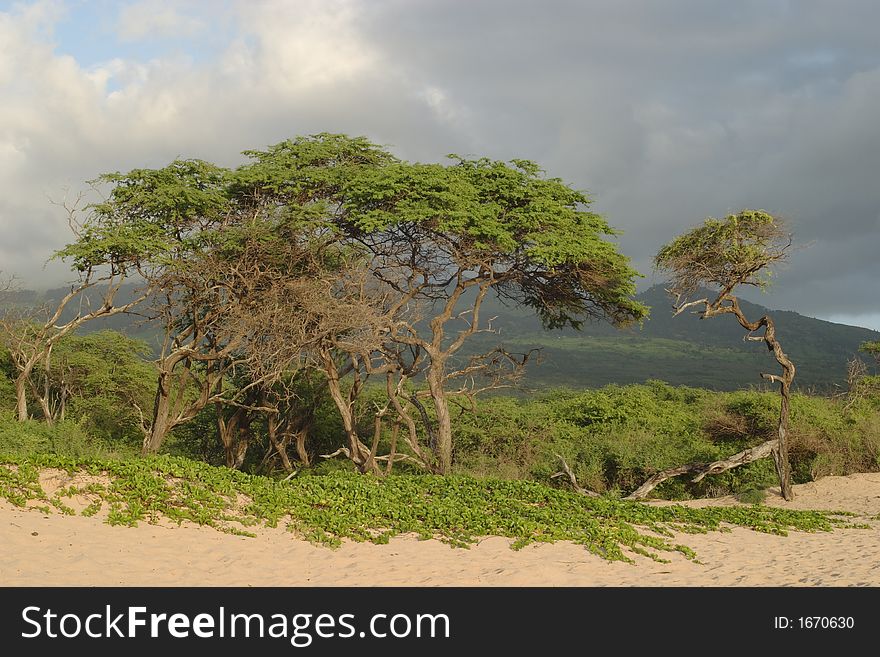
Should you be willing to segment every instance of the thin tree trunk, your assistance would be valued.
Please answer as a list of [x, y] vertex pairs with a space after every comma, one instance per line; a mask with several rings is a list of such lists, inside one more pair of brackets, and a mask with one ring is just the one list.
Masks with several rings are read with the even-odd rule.
[[437, 457], [438, 473], [445, 475], [451, 472], [453, 450], [451, 420], [446, 393], [442, 385], [440, 370], [433, 368], [436, 364], [432, 363], [432, 367], [427, 374], [427, 378], [436, 413], [436, 444], [434, 450]]
[[44, 421], [48, 427], [53, 426], [53, 416], [50, 404], [48, 398], [42, 396], [38, 396], [38, 400], [44, 417]]
[[267, 418], [267, 431], [270, 442], [278, 454], [285, 471], [290, 472], [294, 469], [286, 452], [286, 440], [279, 441], [277, 435], [277, 429], [278, 423], [275, 414], [269, 414]]
[[217, 402], [216, 406], [218, 433], [224, 448], [226, 466], [233, 469], [237, 458], [236, 448], [236, 444], [239, 432], [239, 427], [243, 409], [236, 409], [227, 421], [223, 416], [223, 405]]
[[400, 419], [395, 419], [392, 426], [392, 431], [389, 454], [385, 472], [386, 475], [391, 474], [396, 454], [397, 442], [400, 426]]
[[386, 390], [389, 398], [398, 416], [398, 421], [395, 422], [395, 428], [398, 429], [401, 421], [406, 424], [407, 431], [404, 435], [405, 441], [421, 463], [425, 467], [433, 473], [437, 473], [436, 458], [433, 457], [433, 451], [428, 454], [420, 447], [417, 427], [411, 415], [401, 403], [396, 389], [393, 382], [393, 375], [390, 371], [386, 376]]
[[171, 403], [169, 386], [170, 372], [161, 371], [158, 377], [157, 388], [154, 404], [153, 418], [149, 433], [145, 437], [142, 449], [143, 456], [157, 453], [169, 430], [170, 408]]
[[303, 466], [308, 467], [311, 463], [311, 458], [306, 447], [306, 443], [308, 436], [309, 427], [306, 425], [297, 431], [295, 435], [295, 445], [298, 457]]
[[793, 497], [788, 449], [787, 430], [789, 424], [790, 408], [790, 394], [788, 382], [782, 382], [780, 391], [782, 399], [778, 429], [778, 443], [772, 454], [775, 462], [781, 493], [785, 500], [791, 500]]
[[370, 451], [359, 439], [350, 402], [343, 395], [340, 383], [338, 369], [331, 356], [327, 353], [321, 353], [322, 357], [328, 388], [342, 420], [344, 432], [348, 443], [349, 457], [361, 472], [373, 471], [378, 474], [378, 467], [375, 462], [369, 458]]
[[251, 437], [250, 425], [250, 421], [248, 417], [244, 417], [244, 419], [240, 424], [238, 431], [237, 440], [234, 449], [234, 456], [232, 464], [229, 466], [233, 469], [240, 470], [244, 463], [249, 446]]
[[778, 437], [778, 446], [772, 451], [780, 486], [780, 492], [785, 500], [790, 501], [793, 497], [790, 468], [788, 457], [788, 430], [790, 415], [790, 386], [794, 378], [796, 370], [795, 366], [785, 353], [775, 335], [775, 323], [770, 317], [764, 316], [756, 322], [749, 322], [741, 311], [738, 301], [735, 297], [731, 297], [731, 308], [740, 324], [749, 331], [754, 331], [763, 326], [764, 330], [763, 340], [782, 369], [782, 375], [762, 374], [763, 378], [780, 384], [781, 406], [777, 433]]
[[29, 383], [32, 370], [32, 364], [21, 371], [15, 380], [15, 386], [17, 405], [17, 415], [19, 421], [25, 421], [30, 419], [27, 403], [27, 387]]

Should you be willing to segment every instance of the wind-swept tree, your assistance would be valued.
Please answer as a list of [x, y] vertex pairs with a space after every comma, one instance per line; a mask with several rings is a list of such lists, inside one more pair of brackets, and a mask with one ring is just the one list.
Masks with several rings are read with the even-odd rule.
[[[547, 178], [535, 164], [521, 159], [510, 163], [453, 157], [450, 165], [409, 163], [394, 158], [366, 140], [326, 134], [284, 142], [264, 151], [248, 152], [255, 161], [240, 175], [254, 196], [275, 198], [293, 214], [321, 222], [344, 244], [366, 251], [374, 279], [386, 296], [385, 312], [390, 321], [381, 350], [369, 358], [356, 358], [353, 374], [382, 374], [388, 378], [387, 389], [395, 410], [407, 426], [411, 449], [440, 474], [451, 471], [453, 443], [449, 395], [474, 391], [468, 384], [454, 384], [485, 372], [497, 374], [504, 360], [516, 370], [519, 363], [504, 352], [496, 351], [460, 367], [453, 360], [471, 336], [488, 328], [480, 309], [491, 290], [509, 303], [530, 307], [551, 327], [578, 326], [587, 318], [602, 318], [621, 325], [644, 317], [647, 309], [633, 300], [635, 271], [609, 238], [615, 234], [605, 220], [589, 210], [590, 198], [555, 178]], [[404, 382], [423, 375], [428, 388], [418, 394], [404, 394]], [[419, 440], [413, 415], [421, 420], [424, 436]], [[429, 415], [421, 400], [427, 401], [433, 413]], [[350, 399], [340, 402], [341, 410], [352, 403]]]
[[202, 254], [209, 238], [223, 228], [232, 216], [225, 186], [227, 170], [199, 160], [176, 161], [161, 169], [137, 169], [127, 173], [113, 173], [100, 176], [95, 183], [103, 189], [109, 187], [106, 198], [92, 206], [88, 229], [59, 253], [79, 270], [121, 255], [133, 263], [132, 269], [144, 283], [148, 303], [139, 309], [143, 317], [164, 329], [164, 341], [158, 361], [158, 383], [152, 413], [141, 411], [144, 434], [143, 453], [155, 452], [173, 427], [192, 418], [209, 401], [224, 373], [223, 364], [230, 347], [222, 322], [228, 303], [227, 290], [205, 275]]
[[[242, 279], [238, 285], [246, 300], [228, 322], [234, 333], [244, 338], [235, 351], [239, 363], [237, 369], [249, 394], [259, 400], [259, 410], [266, 414], [266, 434], [286, 469], [291, 469], [284, 450], [291, 437], [295, 439], [299, 459], [308, 459], [303, 442], [309, 423], [309, 403], [298, 405], [299, 386], [309, 378], [308, 370], [320, 370], [324, 381], [309, 396], [321, 389], [333, 398], [341, 417], [348, 456], [361, 471], [377, 471], [374, 452], [361, 441], [356, 431], [353, 406], [363, 381], [360, 363], [381, 348], [381, 338], [387, 330], [387, 319], [383, 309], [383, 298], [371, 283], [367, 264], [357, 252], [334, 241], [312, 235], [307, 243], [300, 243], [274, 225], [263, 234], [251, 223], [246, 239], [247, 249], [232, 260]], [[247, 419], [247, 409], [240, 407], [231, 411], [230, 420], [239, 423]], [[342, 378], [352, 374], [351, 386], [344, 391]], [[298, 408], [304, 415], [300, 418], [291, 418], [291, 411]]]
[[[720, 220], [712, 218], [662, 247], [655, 258], [656, 268], [669, 276], [669, 291], [675, 298], [674, 311], [676, 315], [692, 308], [703, 319], [731, 313], [747, 332], [746, 339], [763, 343], [782, 369], [778, 374], [762, 373], [763, 379], [779, 384], [781, 402], [776, 437], [717, 463], [688, 465], [658, 473], [630, 496], [642, 497], [666, 478], [682, 474], [696, 474], [695, 480], [771, 455], [774, 459], [782, 496], [787, 500], [792, 499], [790, 467], [788, 456], [788, 434], [790, 407], [790, 389], [796, 370], [777, 338], [774, 321], [769, 315], [750, 321], [743, 313], [735, 292], [741, 285], [764, 289], [768, 284], [774, 267], [786, 259], [793, 240], [779, 218], [761, 210], [744, 210]], [[713, 296], [697, 299], [691, 298], [703, 288], [710, 288]]]
[[[454, 361], [469, 337], [488, 328], [480, 310], [491, 290], [509, 303], [530, 307], [550, 326], [578, 325], [587, 318], [604, 318], [621, 325], [644, 317], [647, 309], [633, 300], [635, 272], [610, 239], [615, 233], [602, 218], [589, 210], [589, 198], [522, 159], [508, 163], [454, 157], [451, 165], [405, 163], [365, 139], [325, 134], [280, 143], [264, 151], [250, 151], [251, 163], [230, 171], [198, 160], [177, 161], [159, 170], [142, 169], [101, 177], [112, 189], [106, 202], [93, 206], [98, 227], [63, 252], [78, 263], [104, 262], [112, 253], [131, 253], [152, 294], [150, 318], [161, 321], [167, 334], [159, 365], [159, 383], [151, 422], [145, 421], [144, 452], [155, 451], [169, 431], [212, 403], [270, 414], [278, 410], [256, 391], [269, 388], [305, 362], [322, 370], [343, 422], [348, 453], [359, 469], [375, 471], [382, 416], [393, 413], [409, 427], [404, 438], [419, 461], [438, 473], [450, 472], [453, 450], [449, 395], [474, 393], [479, 374], [497, 382], [508, 371], [518, 372], [524, 360], [499, 349], [461, 364]], [[384, 375], [390, 404], [377, 411], [377, 423], [370, 447], [358, 435], [352, 409], [366, 378]], [[423, 376], [428, 388], [410, 395], [406, 383]]]
[[196, 417], [205, 407], [214, 406], [218, 412], [218, 427], [230, 467], [241, 465], [250, 440], [250, 426], [258, 413], [278, 413], [275, 404], [264, 405], [266, 391], [306, 362], [330, 324], [341, 334], [358, 324], [365, 314], [362, 307], [339, 310], [349, 264], [358, 261], [322, 226], [319, 213], [310, 212], [308, 205], [321, 202], [321, 189], [298, 198], [299, 204], [288, 204], [242, 183], [243, 172], [227, 170], [199, 160], [176, 161], [161, 169], [142, 169], [106, 175], [99, 180], [112, 187], [105, 201], [93, 207], [98, 223], [89, 239], [69, 246], [66, 252], [77, 257], [100, 258], [116, 246], [120, 234], [137, 235], [145, 242], [137, 270], [152, 292], [140, 314], [163, 330], [164, 338], [157, 363], [158, 381], [152, 414], [143, 413], [144, 454], [158, 451], [170, 431]]

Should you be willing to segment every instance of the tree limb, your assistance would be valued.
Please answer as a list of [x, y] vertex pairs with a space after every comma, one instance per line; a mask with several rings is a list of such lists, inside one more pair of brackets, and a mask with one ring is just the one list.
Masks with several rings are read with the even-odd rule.
[[551, 478], [555, 478], [563, 476], [567, 476], [572, 486], [577, 493], [592, 497], [599, 497], [599, 494], [595, 492], [580, 486], [573, 472], [563, 457], [559, 453], [555, 454], [560, 461], [563, 468], [563, 472], [558, 472], [551, 475]]
[[708, 475], [717, 474], [736, 467], [770, 456], [779, 443], [778, 439], [774, 438], [755, 447], [749, 448], [727, 458], [707, 464], [703, 463], [694, 463], [675, 467], [664, 470], [655, 474], [624, 499], [631, 500], [645, 499], [649, 493], [661, 483], [666, 480], [680, 475], [698, 473], [691, 481], [697, 483]]

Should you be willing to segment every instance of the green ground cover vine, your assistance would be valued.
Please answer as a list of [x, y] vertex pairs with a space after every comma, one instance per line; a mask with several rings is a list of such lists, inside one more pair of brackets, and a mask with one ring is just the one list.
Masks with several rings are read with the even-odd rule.
[[[783, 536], [789, 531], [831, 531], [836, 527], [851, 526], [845, 513], [785, 510], [763, 506], [691, 508], [679, 505], [656, 506], [604, 497], [591, 498], [536, 482], [474, 478], [466, 476], [396, 475], [381, 478], [338, 471], [324, 476], [300, 475], [284, 482], [177, 457], [159, 456], [143, 459], [109, 460], [39, 455], [35, 456], [0, 456], [0, 496], [17, 506], [74, 514], [71, 499], [89, 502], [79, 513], [92, 516], [104, 510], [109, 524], [128, 525], [165, 519], [179, 523], [187, 521], [246, 536], [254, 526], [283, 526], [310, 541], [336, 547], [344, 539], [385, 543], [395, 535], [411, 533], [425, 539], [435, 537], [457, 547], [468, 547], [484, 536], [510, 537], [514, 550], [536, 542], [572, 541], [609, 560], [631, 561], [633, 552], [662, 561], [662, 553], [677, 552], [696, 560], [693, 550], [674, 542], [675, 532], [702, 533], [738, 526]], [[48, 494], [40, 482], [40, 473], [64, 471], [75, 481]]]

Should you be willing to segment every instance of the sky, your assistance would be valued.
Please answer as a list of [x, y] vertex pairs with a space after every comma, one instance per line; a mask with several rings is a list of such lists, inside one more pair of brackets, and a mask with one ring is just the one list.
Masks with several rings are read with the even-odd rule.
[[618, 246], [644, 275], [640, 288], [662, 281], [651, 269], [652, 257], [663, 243], [706, 219], [748, 208], [763, 209], [785, 218], [798, 246], [767, 294], [746, 296], [766, 306], [880, 330], [880, 38], [880, 4], [872, 0], [663, 0], [518, 1], [514, 0], [138, 0], [43, 0], [0, 4], [0, 270], [36, 288], [56, 285], [71, 277], [64, 264], [45, 261], [71, 237], [65, 210], [99, 173], [162, 166], [178, 157], [206, 159], [229, 167], [244, 161], [240, 153], [300, 135], [331, 131], [366, 136], [407, 160], [441, 162], [447, 154], [529, 159], [594, 199], [592, 207], [621, 232]]

